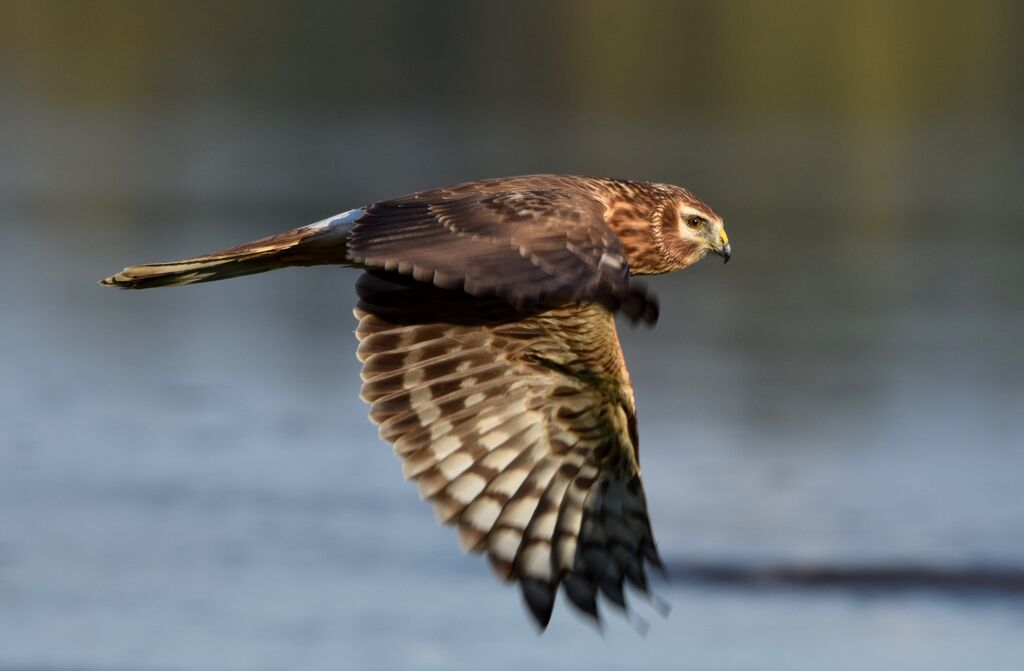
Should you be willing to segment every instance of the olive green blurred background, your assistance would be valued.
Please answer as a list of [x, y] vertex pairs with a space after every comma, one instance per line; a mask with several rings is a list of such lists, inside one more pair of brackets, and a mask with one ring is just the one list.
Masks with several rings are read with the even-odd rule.
[[649, 283], [663, 301], [658, 329], [620, 329], [638, 398], [646, 486], [659, 546], [669, 561], [935, 569], [1024, 565], [1024, 262], [1024, 5], [1016, 2], [52, 2], [0, 2], [0, 560], [0, 669], [515, 668], [587, 668], [714, 669], [1010, 668], [1024, 655], [1020, 598], [997, 590], [966, 599], [939, 594], [745, 592], [673, 583], [661, 589], [675, 610], [642, 640], [613, 615], [604, 643], [559, 604], [551, 629], [538, 640], [514, 594], [493, 582], [481, 560], [460, 556], [452, 534], [435, 526], [364, 414], [351, 333], [354, 271], [315, 267], [169, 291], [115, 292], [94, 283], [125, 265], [211, 251], [405, 192], [490, 176], [559, 171], [679, 183], [693, 189], [724, 215], [735, 252], [728, 267], [712, 261]]
[[[55, 194], [101, 201], [127, 182], [140, 191], [210, 199], [219, 187], [268, 201], [328, 199], [340, 189], [390, 192], [454, 179], [527, 170], [577, 170], [688, 182], [695, 188], [718, 187], [717, 200], [726, 213], [841, 204], [854, 235], [913, 241], [892, 205], [915, 201], [942, 213], [969, 203], [972, 227], [989, 226], [987, 216], [1021, 204], [1013, 190], [1022, 113], [1020, 29], [1024, 8], [1007, 3], [809, 2], [299, 3], [5, 2], [0, 38], [7, 124], [4, 195], [16, 202], [52, 201]], [[215, 185], [187, 173], [229, 150], [248, 152], [249, 170], [233, 170]], [[791, 225], [821, 232], [820, 222], [796, 221]], [[178, 137], [149, 138], [150, 128], [177, 133]], [[235, 135], [262, 138], [238, 148]]]

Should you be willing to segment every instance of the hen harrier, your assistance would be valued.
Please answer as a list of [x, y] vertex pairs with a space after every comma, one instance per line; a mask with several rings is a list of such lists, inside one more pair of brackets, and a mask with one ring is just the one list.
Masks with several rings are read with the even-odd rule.
[[684, 188], [663, 184], [570, 176], [540, 175], [477, 181], [386, 200], [224, 251], [173, 262], [130, 266], [101, 284], [135, 289], [212, 281], [290, 266], [333, 264], [365, 270], [357, 282], [358, 356], [362, 363], [362, 395], [381, 434], [403, 460], [403, 475], [417, 481], [421, 496], [432, 501], [439, 520], [456, 526], [465, 550], [486, 553], [500, 577], [517, 583], [540, 628], [547, 627], [559, 584], [573, 605], [597, 619], [597, 592], [624, 609], [624, 581], [647, 593], [646, 563], [660, 568], [640, 475], [634, 395], [615, 329], [614, 312], [651, 323], [658, 318], [655, 297], [630, 285], [630, 276], [682, 270], [711, 252], [729, 260], [731, 248], [720, 217], [704, 202]]

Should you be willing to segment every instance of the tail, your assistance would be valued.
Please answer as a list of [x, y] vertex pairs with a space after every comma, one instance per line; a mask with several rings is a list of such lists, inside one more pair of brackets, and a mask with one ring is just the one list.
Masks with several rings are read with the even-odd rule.
[[101, 281], [101, 285], [132, 289], [184, 285], [225, 279], [263, 272], [289, 266], [305, 266], [327, 264], [348, 265], [347, 252], [347, 239], [353, 223], [365, 212], [361, 209], [348, 211], [314, 224], [274, 235], [222, 251], [177, 261], [129, 266], [120, 272]]

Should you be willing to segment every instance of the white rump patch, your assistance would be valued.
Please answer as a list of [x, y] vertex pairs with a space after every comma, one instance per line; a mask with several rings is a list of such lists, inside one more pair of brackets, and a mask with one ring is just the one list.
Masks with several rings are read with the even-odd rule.
[[363, 208], [357, 208], [343, 212], [320, 221], [303, 227], [310, 230], [327, 229], [342, 229], [338, 231], [348, 234], [352, 224], [367, 211]]

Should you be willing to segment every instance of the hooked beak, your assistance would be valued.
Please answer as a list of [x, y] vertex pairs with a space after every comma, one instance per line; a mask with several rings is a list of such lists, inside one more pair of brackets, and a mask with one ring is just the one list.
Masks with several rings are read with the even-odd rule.
[[727, 263], [731, 256], [731, 245], [728, 236], [723, 227], [720, 231], [719, 236], [719, 244], [716, 246], [712, 246], [712, 252], [720, 256], [724, 259], [723, 263]]

